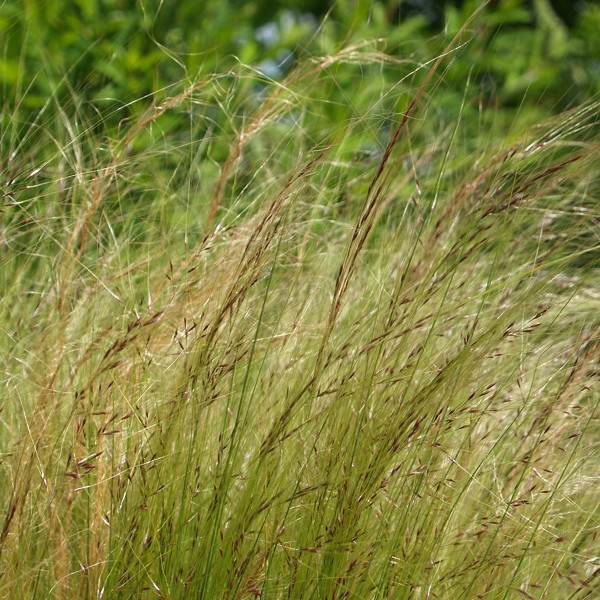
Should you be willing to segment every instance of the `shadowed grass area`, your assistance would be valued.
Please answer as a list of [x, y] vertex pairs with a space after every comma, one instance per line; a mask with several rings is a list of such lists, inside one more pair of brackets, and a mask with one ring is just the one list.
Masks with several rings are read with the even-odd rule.
[[[403, 65], [372, 44], [358, 44], [322, 58], [307, 59], [278, 84], [245, 67], [197, 81], [171, 97], [167, 89], [136, 122], [124, 121], [117, 134], [78, 117], [77, 106], [52, 105], [34, 125], [11, 124], [2, 133], [3, 210], [0, 255], [1, 407], [0, 424], [0, 593], [3, 597], [320, 598], [593, 598], [598, 591], [598, 402], [598, 301], [599, 101], [591, 101], [537, 127], [525, 128], [516, 115], [508, 133], [472, 101], [470, 81], [452, 123], [440, 123], [435, 91], [457, 42], [442, 57], [416, 69], [427, 74], [412, 86], [413, 65]], [[357, 77], [357, 67], [366, 70], [406, 68], [403, 85]], [[347, 105], [331, 93], [349, 76], [357, 83]], [[323, 107], [331, 102], [343, 103], [344, 117], [334, 122]]]

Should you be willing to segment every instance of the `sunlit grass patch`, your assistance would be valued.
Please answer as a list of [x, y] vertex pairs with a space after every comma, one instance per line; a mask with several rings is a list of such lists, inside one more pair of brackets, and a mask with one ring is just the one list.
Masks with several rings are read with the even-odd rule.
[[[177, 95], [155, 101], [137, 121], [125, 120], [120, 130], [102, 130], [102, 120], [77, 127], [62, 105], [55, 106], [56, 119], [2, 138], [4, 188], [0, 255], [2, 379], [0, 426], [0, 589], [5, 597], [286, 597], [299, 598], [591, 597], [597, 588], [598, 378], [598, 103], [592, 101], [534, 129], [519, 130], [518, 116], [507, 140], [474, 125], [468, 80], [463, 103], [449, 127], [438, 128], [436, 96], [428, 86], [451, 55], [425, 66], [425, 84], [391, 85], [382, 77], [380, 94], [372, 94], [373, 81], [356, 80], [356, 102], [343, 106], [340, 121], [325, 110], [332, 89], [359, 65], [400, 67], [376, 46], [364, 44], [300, 64], [282, 84], [245, 68], [194, 82]], [[393, 118], [388, 108], [409, 92], [407, 111]], [[261, 96], [243, 95], [260, 81]], [[463, 144], [463, 131], [478, 136]]]

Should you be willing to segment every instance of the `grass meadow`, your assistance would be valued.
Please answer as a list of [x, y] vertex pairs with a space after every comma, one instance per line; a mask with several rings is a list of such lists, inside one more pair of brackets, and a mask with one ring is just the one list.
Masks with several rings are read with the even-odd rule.
[[90, 110], [77, 89], [51, 98], [26, 120], [18, 104], [3, 108], [1, 137], [0, 340], [0, 596], [4, 598], [301, 598], [305, 599], [594, 598], [600, 594], [599, 314], [600, 100], [596, 97], [535, 121], [522, 104], [508, 110], [487, 103], [468, 68], [457, 101], [449, 102], [445, 85], [470, 38], [468, 22], [442, 51], [424, 62], [400, 59], [377, 40], [347, 43], [330, 52], [307, 54], [279, 81], [241, 62], [108, 108]]

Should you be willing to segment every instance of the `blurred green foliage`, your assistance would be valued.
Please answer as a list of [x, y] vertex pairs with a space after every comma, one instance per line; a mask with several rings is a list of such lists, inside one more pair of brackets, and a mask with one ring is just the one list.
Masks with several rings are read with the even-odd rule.
[[[0, 87], [5, 111], [26, 123], [49, 102], [65, 107], [73, 103], [80, 115], [121, 106], [152, 94], [156, 100], [173, 92], [173, 86], [213, 72], [224, 72], [240, 63], [252, 65], [267, 76], [280, 79], [301, 54], [334, 53], [343, 46], [366, 39], [385, 39], [385, 51], [417, 66], [441, 51], [448, 39], [480, 3], [476, 0], [445, 4], [445, 32], [433, 36], [423, 2], [421, 13], [401, 11], [402, 1], [338, 0], [322, 24], [317, 14], [328, 5], [310, 0], [299, 2], [188, 0], [31, 0], [8, 0], [0, 5]], [[479, 89], [481, 105], [515, 108], [528, 96], [528, 106], [548, 115], [586, 98], [600, 89], [600, 8], [590, 3], [582, 4], [571, 29], [560, 19], [550, 0], [500, 0], [492, 3], [471, 31], [472, 41], [459, 51], [443, 82], [452, 108], [461, 100], [468, 74]], [[138, 103], [117, 112], [112, 123], [104, 110], [103, 123], [112, 127], [145, 105]], [[406, 73], [401, 70], [384, 74], [392, 81]], [[332, 112], [343, 118], [345, 110], [334, 108]], [[353, 82], [349, 79], [345, 92], [351, 93]]]

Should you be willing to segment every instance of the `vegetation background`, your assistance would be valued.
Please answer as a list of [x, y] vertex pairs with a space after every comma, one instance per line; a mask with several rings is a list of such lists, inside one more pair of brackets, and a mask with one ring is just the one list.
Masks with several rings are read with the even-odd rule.
[[0, 596], [6, 598], [270, 598], [595, 598], [600, 592], [598, 387], [600, 139], [600, 7], [596, 2], [522, 1], [235, 1], [6, 0], [0, 4], [0, 365]]

